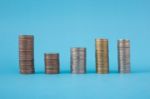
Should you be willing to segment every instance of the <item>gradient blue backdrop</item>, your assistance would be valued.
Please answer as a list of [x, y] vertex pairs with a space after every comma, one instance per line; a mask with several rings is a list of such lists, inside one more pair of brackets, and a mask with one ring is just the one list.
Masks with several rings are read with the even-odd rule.
[[[0, 0], [0, 54], [0, 99], [71, 99], [143, 99], [150, 99], [150, 63], [149, 58], [150, 44], [149, 46], [150, 38], [150, 0]], [[32, 75], [20, 75], [18, 65], [18, 34], [33, 34], [35, 37], [35, 62], [36, 74]], [[106, 75], [95, 74], [95, 53], [94, 42], [95, 38], [109, 38], [110, 69], [111, 73]], [[117, 74], [117, 40], [121, 38], [126, 38], [131, 40], [131, 58], [132, 74]], [[87, 74], [76, 75], [70, 74], [70, 47], [87, 47]], [[61, 70], [61, 74], [57, 75], [44, 75], [44, 64], [43, 53], [45, 52], [60, 52]]]

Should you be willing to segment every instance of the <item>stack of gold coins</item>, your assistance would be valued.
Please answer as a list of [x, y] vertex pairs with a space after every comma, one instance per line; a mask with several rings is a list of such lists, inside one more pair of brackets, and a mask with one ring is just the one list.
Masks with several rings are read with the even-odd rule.
[[71, 72], [77, 74], [81, 74], [86, 73], [86, 48], [71, 48]]
[[120, 73], [129, 73], [130, 71], [130, 41], [126, 39], [120, 39], [122, 40], [118, 40], [118, 69]]
[[19, 38], [19, 61], [20, 69], [20, 73], [25, 74], [30, 74], [34, 73], [34, 39], [33, 35], [20, 35]]
[[95, 52], [97, 53], [95, 53], [96, 55], [95, 54], [96, 58], [96, 72], [102, 74], [109, 73], [109, 63], [108, 48], [108, 40], [106, 39], [97, 39], [95, 40], [96, 44], [95, 42], [96, 50]]
[[44, 54], [45, 60], [44, 58], [45, 62], [45, 73], [48, 74], [58, 74], [59, 72], [59, 53], [46, 53]]

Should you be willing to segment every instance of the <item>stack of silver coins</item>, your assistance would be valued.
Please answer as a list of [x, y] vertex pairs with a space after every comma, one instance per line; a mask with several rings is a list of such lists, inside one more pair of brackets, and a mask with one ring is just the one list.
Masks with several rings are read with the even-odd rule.
[[46, 53], [44, 54], [45, 68], [45, 73], [48, 74], [58, 74], [59, 72], [59, 53]]
[[20, 73], [25, 74], [31, 74], [35, 72], [34, 67], [34, 39], [33, 35], [20, 35], [19, 38], [19, 59]]
[[71, 48], [71, 72], [77, 74], [81, 74], [86, 73], [86, 48]]
[[95, 52], [96, 56], [95, 54], [96, 60], [96, 72], [100, 74], [104, 74], [109, 73], [109, 62], [108, 47], [108, 40], [106, 39], [96, 39], [95, 42], [95, 50], [96, 48]]
[[118, 40], [118, 69], [120, 73], [130, 73], [130, 41], [125, 39], [121, 39], [123, 40]]

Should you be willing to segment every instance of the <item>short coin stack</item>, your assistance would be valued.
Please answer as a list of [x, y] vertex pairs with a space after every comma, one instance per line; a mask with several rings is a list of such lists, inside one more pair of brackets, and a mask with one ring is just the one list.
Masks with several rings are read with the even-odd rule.
[[57, 53], [46, 53], [44, 54], [45, 60], [44, 58], [45, 62], [45, 73], [48, 74], [58, 74], [59, 72], [59, 54]]
[[86, 48], [71, 48], [71, 72], [77, 74], [81, 74], [86, 73]]
[[121, 39], [123, 40], [118, 40], [118, 64], [119, 64], [118, 68], [120, 73], [129, 73], [130, 71], [130, 41], [125, 39]]
[[34, 39], [33, 35], [20, 35], [19, 38], [19, 61], [20, 69], [20, 73], [25, 74], [31, 74], [35, 72], [34, 67]]
[[96, 53], [95, 57], [96, 55], [96, 72], [102, 74], [108, 73], [109, 71], [109, 63], [108, 48], [108, 40], [106, 39], [97, 39], [95, 40], [96, 44], [95, 42], [96, 49], [95, 53], [96, 51], [95, 55]]

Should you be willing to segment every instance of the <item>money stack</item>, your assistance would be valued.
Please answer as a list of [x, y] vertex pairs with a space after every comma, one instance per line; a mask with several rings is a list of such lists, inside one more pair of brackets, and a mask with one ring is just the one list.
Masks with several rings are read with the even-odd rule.
[[106, 39], [97, 39], [95, 40], [96, 44], [95, 42], [96, 49], [95, 53], [96, 51], [95, 55], [96, 53], [95, 57], [96, 55], [96, 72], [100, 74], [104, 74], [109, 72], [109, 63], [108, 48], [108, 40]]
[[57, 53], [46, 53], [44, 54], [45, 60], [44, 58], [45, 62], [45, 73], [48, 74], [58, 74], [59, 72], [59, 54]]
[[71, 72], [75, 74], [81, 74], [86, 73], [86, 48], [71, 48]]
[[20, 73], [23, 74], [31, 74], [35, 72], [34, 67], [34, 39], [33, 35], [20, 35], [19, 38], [19, 59]]
[[129, 73], [130, 71], [130, 41], [125, 39], [121, 39], [123, 40], [118, 40], [118, 69], [120, 73]]

